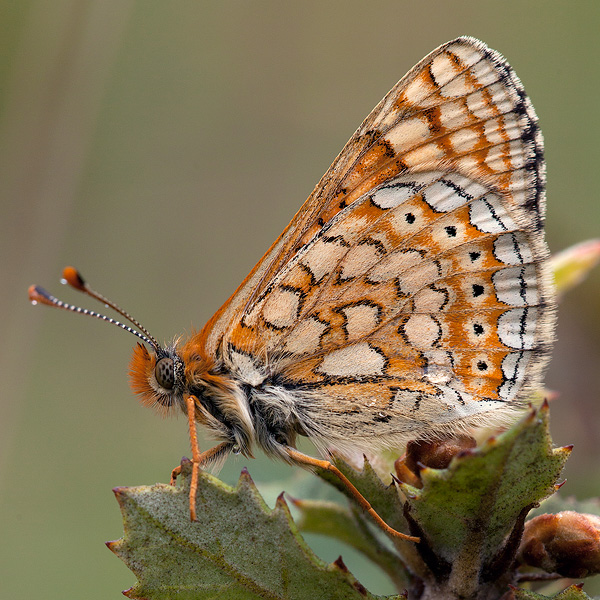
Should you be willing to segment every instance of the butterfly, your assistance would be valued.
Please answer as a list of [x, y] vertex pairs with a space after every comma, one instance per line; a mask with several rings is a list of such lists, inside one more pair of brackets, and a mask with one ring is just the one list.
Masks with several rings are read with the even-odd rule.
[[[199, 332], [184, 341], [161, 346], [138, 322], [89, 287], [74, 268], [66, 268], [64, 277], [69, 284], [118, 310], [136, 329], [116, 322], [141, 338], [130, 362], [131, 386], [145, 404], [165, 410], [176, 407], [188, 415], [194, 462], [190, 499], [192, 519], [196, 509], [197, 469], [234, 452], [250, 457], [256, 445], [270, 456], [308, 468], [325, 468], [337, 475], [364, 508], [386, 532], [403, 536], [387, 526], [366, 500], [331, 462], [306, 455], [296, 449], [297, 436], [308, 436], [326, 458], [332, 450], [372, 452], [399, 447], [411, 439], [438, 439], [476, 426], [507, 423], [541, 381], [554, 338], [555, 304], [543, 227], [545, 208], [545, 168], [542, 139], [535, 112], [516, 75], [502, 56], [474, 38], [460, 37], [435, 49], [398, 82], [362, 123], [294, 218], [230, 298]], [[97, 313], [62, 303], [37, 286], [30, 289], [31, 299], [115, 321]], [[196, 437], [196, 423], [206, 427], [220, 443], [201, 454]]]

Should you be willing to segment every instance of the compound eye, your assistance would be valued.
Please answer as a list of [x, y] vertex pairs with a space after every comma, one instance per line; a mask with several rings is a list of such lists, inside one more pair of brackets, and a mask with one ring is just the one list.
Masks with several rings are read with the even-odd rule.
[[175, 381], [174, 368], [174, 363], [173, 359], [167, 357], [163, 357], [156, 363], [155, 370], [155, 377], [157, 382], [163, 389], [171, 390], [174, 386]]

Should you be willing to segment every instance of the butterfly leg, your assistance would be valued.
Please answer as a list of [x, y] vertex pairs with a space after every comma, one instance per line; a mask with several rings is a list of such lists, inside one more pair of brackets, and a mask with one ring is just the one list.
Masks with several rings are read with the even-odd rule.
[[[202, 453], [199, 447], [196, 427], [195, 410], [195, 404], [197, 400], [193, 395], [186, 399], [190, 441], [192, 452], [192, 476], [189, 495], [189, 501], [190, 517], [191, 521], [196, 521], [196, 502], [198, 486], [198, 478], [201, 465], [206, 463], [229, 447], [230, 445], [224, 442]], [[173, 469], [171, 476], [171, 485], [175, 485], [176, 479], [181, 471], [181, 465]]]
[[192, 476], [190, 488], [189, 499], [190, 517], [191, 521], [196, 521], [196, 501], [198, 482], [199, 471], [201, 462], [201, 454], [198, 442], [195, 414], [196, 398], [190, 395], [186, 400], [190, 440], [192, 452]]
[[295, 462], [301, 465], [320, 468], [330, 472], [338, 478], [365, 512], [367, 512], [381, 529], [388, 534], [398, 538], [418, 543], [420, 538], [407, 535], [397, 531], [389, 526], [378, 514], [364, 497], [339, 469], [329, 461], [314, 458], [304, 454], [292, 448], [288, 447], [286, 450], [289, 457]]
[[196, 521], [196, 502], [198, 486], [198, 479], [201, 466], [210, 462], [224, 451], [230, 449], [230, 443], [224, 442], [214, 447], [199, 454], [198, 459], [194, 458], [193, 463], [192, 479], [190, 487], [189, 500], [190, 515], [191, 521]]

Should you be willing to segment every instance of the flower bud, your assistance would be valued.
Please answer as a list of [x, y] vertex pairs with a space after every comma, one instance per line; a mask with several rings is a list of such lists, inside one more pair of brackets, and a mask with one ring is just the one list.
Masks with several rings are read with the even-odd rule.
[[407, 445], [406, 454], [395, 462], [396, 477], [401, 481], [417, 487], [421, 487], [420, 472], [422, 466], [437, 469], [447, 468], [453, 457], [476, 446], [476, 440], [470, 436], [463, 435], [443, 440], [431, 441], [410, 441]]
[[555, 514], [543, 514], [532, 519], [526, 523], [517, 558], [522, 564], [540, 568], [549, 573], [557, 573], [563, 577], [578, 578], [589, 576], [600, 572], [600, 517], [571, 511], [565, 511]]

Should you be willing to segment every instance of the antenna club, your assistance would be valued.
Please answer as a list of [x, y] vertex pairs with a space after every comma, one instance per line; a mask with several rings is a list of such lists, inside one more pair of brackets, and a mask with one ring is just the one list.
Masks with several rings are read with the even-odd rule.
[[40, 287], [35, 285], [31, 285], [28, 289], [28, 293], [29, 299], [32, 304], [38, 304], [36, 303], [44, 304], [52, 306], [53, 304], [49, 299], [49, 295], [44, 289]]
[[84, 291], [86, 287], [86, 283], [81, 275], [78, 270], [70, 266], [66, 266], [63, 270], [62, 276], [64, 281], [69, 285], [77, 290]]

